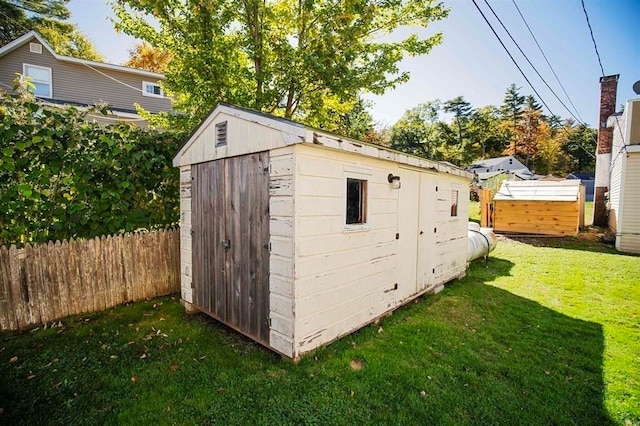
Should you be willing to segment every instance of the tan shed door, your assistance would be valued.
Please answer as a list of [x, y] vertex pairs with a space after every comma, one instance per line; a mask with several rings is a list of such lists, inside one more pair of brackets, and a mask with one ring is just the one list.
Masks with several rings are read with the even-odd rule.
[[269, 178], [268, 170], [269, 158], [268, 151], [254, 154], [217, 160], [192, 166], [192, 202], [193, 276], [194, 302], [197, 307], [220, 321], [268, 346], [269, 342]]

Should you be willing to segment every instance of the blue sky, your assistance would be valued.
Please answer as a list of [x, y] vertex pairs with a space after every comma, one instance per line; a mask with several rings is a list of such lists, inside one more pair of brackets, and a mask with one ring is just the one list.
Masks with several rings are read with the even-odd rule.
[[[444, 3], [452, 10], [448, 19], [431, 24], [427, 29], [405, 29], [402, 33], [415, 32], [427, 36], [436, 32], [444, 33], [444, 42], [427, 55], [403, 60], [401, 70], [411, 72], [411, 81], [381, 96], [365, 96], [375, 104], [371, 110], [376, 121], [382, 125], [391, 125], [409, 108], [433, 99], [447, 100], [462, 95], [475, 107], [501, 104], [506, 89], [512, 82], [521, 88], [521, 94], [535, 94], [506, 54], [471, 0], [451, 0]], [[580, 0], [515, 0], [576, 108], [579, 116], [593, 127], [597, 127], [598, 115], [600, 69], [588, 29]], [[602, 62], [605, 74], [620, 74], [618, 90], [618, 104], [639, 96], [633, 93], [631, 84], [640, 79], [640, 2], [636, 0], [584, 0]], [[116, 34], [109, 19], [113, 15], [105, 0], [71, 0], [69, 4], [73, 22], [89, 37], [108, 62], [121, 63], [126, 60], [135, 40], [123, 34]], [[567, 106], [571, 106], [540, 53], [511, 0], [488, 0], [491, 6], [543, 77]], [[476, 0], [533, 85], [552, 112], [563, 117], [570, 117], [569, 113], [555, 98], [527, 63], [491, 13], [484, 0]]]

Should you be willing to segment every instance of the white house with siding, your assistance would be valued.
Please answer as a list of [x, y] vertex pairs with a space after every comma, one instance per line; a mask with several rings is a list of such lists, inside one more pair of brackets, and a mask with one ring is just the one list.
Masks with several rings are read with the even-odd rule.
[[623, 113], [611, 116], [607, 122], [607, 126], [613, 129], [613, 135], [607, 208], [609, 228], [615, 235], [615, 246], [617, 250], [632, 253], [640, 253], [640, 99], [634, 99], [627, 102]]
[[469, 186], [472, 174], [454, 166], [432, 161], [334, 135], [290, 121], [226, 104], [219, 104], [176, 154], [173, 165], [181, 169], [181, 253], [182, 297], [188, 307], [195, 307], [274, 350], [292, 359], [364, 326], [422, 294], [439, 291], [446, 282], [464, 275], [466, 269]]

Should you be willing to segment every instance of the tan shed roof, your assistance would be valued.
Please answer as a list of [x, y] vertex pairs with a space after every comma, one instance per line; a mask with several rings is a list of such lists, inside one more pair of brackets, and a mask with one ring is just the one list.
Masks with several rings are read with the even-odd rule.
[[569, 202], [578, 200], [580, 189], [580, 180], [564, 180], [562, 181], [504, 181], [499, 191], [493, 199], [497, 201], [504, 200], [515, 201], [513, 200], [532, 201], [564, 201]]

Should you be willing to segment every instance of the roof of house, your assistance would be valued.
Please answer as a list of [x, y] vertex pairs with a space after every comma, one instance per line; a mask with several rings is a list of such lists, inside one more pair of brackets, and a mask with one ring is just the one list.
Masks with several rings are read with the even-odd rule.
[[475, 172], [479, 180], [486, 180], [498, 175], [505, 174], [509, 172], [506, 170], [500, 170], [502, 171], [488, 172]]
[[511, 156], [505, 156], [501, 157], [491, 158], [479, 160], [471, 164], [468, 168], [488, 168], [501, 163], [511, 158], [519, 162], [515, 157]]
[[35, 38], [46, 50], [58, 60], [65, 62], [80, 64], [89, 67], [125, 72], [155, 79], [158, 80], [166, 77], [162, 74], [149, 71], [112, 64], [81, 59], [60, 55], [58, 55], [40, 35], [34, 31], [29, 31], [29, 32], [16, 39], [0, 48], [0, 57], [1, 57], [30, 41]]
[[397, 151], [387, 147], [360, 141], [342, 136], [337, 134], [305, 125], [286, 118], [275, 116], [247, 108], [221, 102], [217, 104], [190, 136], [174, 156], [173, 161], [174, 166], [179, 166], [181, 157], [198, 139], [219, 113], [222, 113], [283, 132], [283, 145], [289, 145], [299, 143], [309, 143], [386, 160], [397, 162], [463, 177], [472, 180], [473, 174], [459, 167]]
[[595, 180], [595, 174], [593, 173], [571, 173], [565, 178], [570, 179], [590, 180]]
[[564, 201], [569, 202], [578, 200], [580, 189], [580, 180], [564, 180], [562, 181], [507, 181], [503, 182], [501, 188], [493, 199], [497, 201], [503, 200], [508, 201]]

